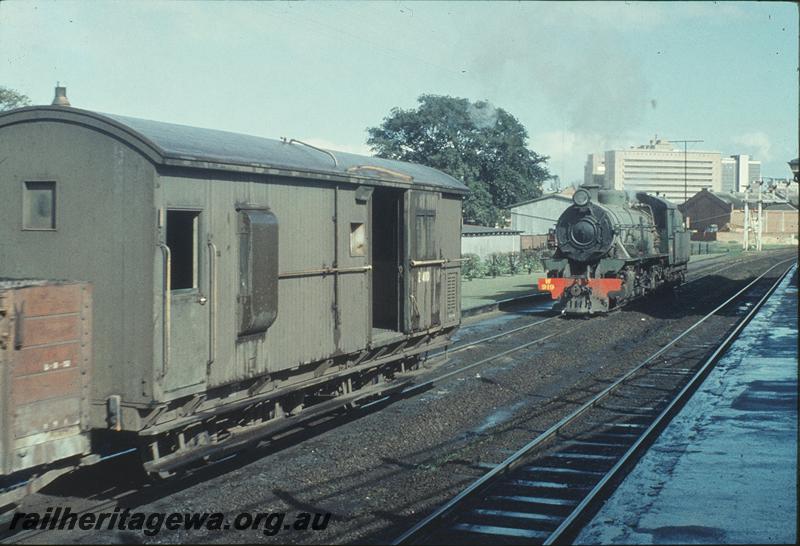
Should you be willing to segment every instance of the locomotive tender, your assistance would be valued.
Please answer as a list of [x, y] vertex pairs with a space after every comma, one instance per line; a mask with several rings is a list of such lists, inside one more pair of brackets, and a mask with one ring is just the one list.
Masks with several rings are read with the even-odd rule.
[[[147, 472], [167, 475], [180, 465], [228, 451], [295, 422], [403, 387], [428, 351], [445, 346], [460, 322], [460, 244], [461, 202], [467, 186], [440, 171], [416, 164], [324, 150], [296, 140], [276, 140], [74, 109], [63, 97], [51, 106], [25, 107], [0, 115], [0, 278], [67, 279], [88, 283], [92, 292], [90, 344], [81, 373], [78, 410], [68, 420], [46, 419], [65, 395], [60, 383], [73, 379], [64, 368], [36, 361], [34, 413], [26, 426], [11, 426], [24, 417], [10, 410], [5, 417], [15, 434], [0, 435], [0, 506], [20, 497], [1, 482], [42, 486], [56, 470], [97, 460], [99, 444], [140, 449]], [[6, 306], [2, 312], [1, 333], [20, 341], [0, 346], [0, 367], [35, 341], [30, 335], [38, 317], [26, 316], [24, 306]]]
[[682, 215], [674, 204], [664, 199], [639, 191], [631, 201], [625, 191], [601, 189], [596, 185], [584, 184], [573, 194], [573, 203], [559, 218], [555, 230], [557, 249], [552, 259], [545, 260], [546, 278], [539, 279], [538, 289], [550, 292], [553, 299], [558, 301], [565, 315], [588, 315], [605, 312], [665, 285], [676, 285], [684, 282], [689, 258], [689, 234], [685, 229]]

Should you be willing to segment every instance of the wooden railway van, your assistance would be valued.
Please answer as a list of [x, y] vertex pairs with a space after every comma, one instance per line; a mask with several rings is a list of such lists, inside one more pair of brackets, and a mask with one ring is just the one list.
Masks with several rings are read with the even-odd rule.
[[90, 426], [130, 433], [148, 444], [149, 469], [157, 471], [217, 444], [245, 436], [286, 416], [351, 401], [401, 377], [428, 351], [444, 345], [460, 321], [460, 214], [465, 185], [444, 173], [420, 165], [324, 150], [295, 140], [275, 140], [92, 112], [65, 106], [36, 106], [0, 113], [0, 276], [75, 279], [91, 281], [94, 292], [94, 367], [91, 389]]
[[[25, 489], [0, 487], [0, 507], [9, 504], [68, 470], [84, 456], [89, 454], [91, 448], [88, 433], [90, 404], [92, 295], [90, 286], [86, 283], [1, 279], [0, 284], [0, 415], [0, 478], [14, 474], [30, 481]], [[37, 467], [54, 462], [42, 473]]]

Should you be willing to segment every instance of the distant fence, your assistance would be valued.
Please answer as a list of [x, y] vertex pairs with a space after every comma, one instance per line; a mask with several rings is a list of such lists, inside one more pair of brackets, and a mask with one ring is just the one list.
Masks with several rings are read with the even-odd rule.
[[[796, 234], [792, 233], [764, 233], [762, 236], [762, 240], [764, 244], [798, 245], [798, 238]], [[719, 232], [718, 234], [717, 241], [726, 243], [733, 242], [741, 244], [743, 240], [743, 234], [741, 230], [736, 232]], [[755, 233], [750, 233], [750, 241], [752, 245], [755, 240]]]
[[[696, 243], [690, 243], [690, 255], [694, 255], [707, 254], [712, 253], [713, 247], [709, 242], [700, 242]], [[722, 251], [727, 253], [728, 248]]]
[[717, 241], [717, 232], [707, 232], [691, 231], [691, 241]]
[[461, 241], [461, 255], [474, 254], [478, 256], [482, 259], [485, 259], [492, 254], [518, 252], [520, 251], [520, 234], [494, 234], [490, 235], [474, 235], [462, 236]]

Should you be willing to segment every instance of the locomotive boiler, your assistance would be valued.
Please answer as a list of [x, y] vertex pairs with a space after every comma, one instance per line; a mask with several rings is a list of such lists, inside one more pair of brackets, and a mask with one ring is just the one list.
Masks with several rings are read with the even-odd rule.
[[555, 229], [557, 249], [552, 259], [545, 260], [546, 277], [538, 280], [539, 290], [550, 292], [553, 299], [558, 301], [563, 313], [571, 315], [588, 315], [606, 312], [630, 300], [653, 291], [660, 287], [684, 283], [689, 255], [689, 235], [684, 226], [683, 217], [674, 204], [662, 198], [642, 192], [636, 193], [631, 199], [625, 191], [602, 189], [595, 185], [585, 184], [574, 193], [572, 205], [561, 214]]

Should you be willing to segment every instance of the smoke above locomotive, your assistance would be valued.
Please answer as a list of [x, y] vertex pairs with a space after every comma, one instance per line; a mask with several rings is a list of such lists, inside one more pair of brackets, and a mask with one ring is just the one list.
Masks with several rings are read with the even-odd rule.
[[593, 184], [584, 184], [573, 194], [573, 204], [562, 213], [555, 227], [557, 249], [552, 259], [545, 260], [546, 277], [539, 280], [539, 289], [550, 292], [553, 299], [558, 301], [564, 314], [583, 315], [603, 313], [663, 286], [674, 286], [684, 282], [689, 255], [689, 234], [685, 228], [682, 216], [674, 204], [664, 199], [640, 191], [631, 196], [624, 191], [605, 189]]

